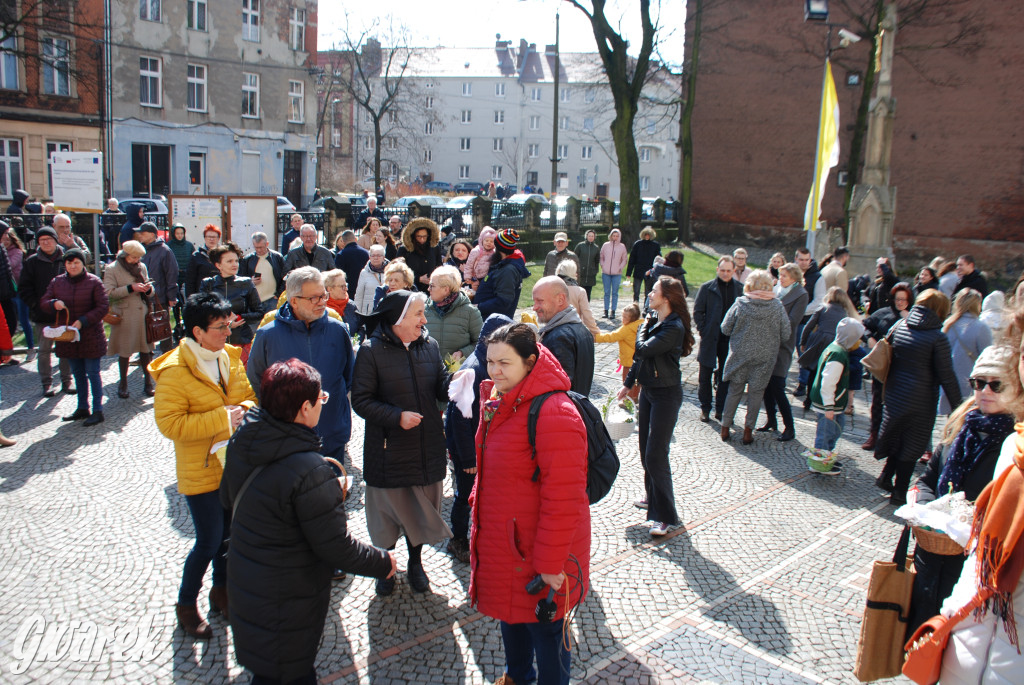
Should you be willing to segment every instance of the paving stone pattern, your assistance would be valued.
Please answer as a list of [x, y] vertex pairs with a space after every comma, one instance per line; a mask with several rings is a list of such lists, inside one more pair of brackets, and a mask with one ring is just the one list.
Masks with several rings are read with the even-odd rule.
[[[798, 452], [813, 443], [814, 417], [797, 409], [797, 441], [778, 443], [772, 434], [758, 434], [753, 446], [721, 442], [717, 423], [701, 424], [696, 399], [697, 365], [693, 356], [684, 361], [685, 399], [670, 450], [676, 498], [682, 525], [660, 540], [651, 540], [643, 512], [632, 505], [644, 492], [635, 434], [618, 444], [623, 467], [611, 493], [593, 508], [592, 589], [574, 624], [574, 683], [854, 683], [852, 670], [868, 573], [872, 560], [891, 557], [901, 527], [872, 483], [881, 466], [857, 446], [866, 438], [868, 398], [857, 396], [857, 414], [840, 443], [844, 474], [832, 478], [810, 474]], [[194, 642], [176, 628], [173, 609], [184, 558], [193, 543], [192, 526], [184, 500], [176, 491], [172, 445], [158, 433], [139, 372], [133, 368], [128, 401], [116, 398], [117, 364], [113, 357], [103, 360], [107, 421], [94, 429], [59, 421], [76, 407], [74, 397], [43, 398], [33, 366], [2, 368], [2, 432], [19, 440], [17, 446], [0, 451], [0, 570], [4, 600], [0, 605], [0, 682], [247, 683], [250, 678], [235, 660], [229, 627], [220, 615], [211, 619], [215, 637], [208, 643]], [[491, 683], [502, 674], [503, 654], [497, 623], [467, 605], [468, 567], [450, 559], [439, 546], [423, 552], [433, 591], [414, 595], [403, 572], [393, 597], [377, 598], [371, 580], [353, 576], [336, 583], [316, 666], [323, 683]], [[356, 485], [348, 503], [350, 529], [368, 540], [362, 506], [361, 460], [362, 420], [354, 416], [351, 448]], [[619, 388], [616, 344], [599, 344], [594, 397]], [[445, 488], [445, 514], [452, 498], [450, 481]], [[399, 568], [405, 567], [405, 545], [399, 545]], [[114, 634], [106, 646], [94, 636]], [[208, 609], [205, 588], [199, 609]]]

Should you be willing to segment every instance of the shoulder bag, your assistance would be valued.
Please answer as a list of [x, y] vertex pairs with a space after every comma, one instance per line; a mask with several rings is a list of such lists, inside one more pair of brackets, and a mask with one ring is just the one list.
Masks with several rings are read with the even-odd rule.
[[993, 593], [989, 590], [982, 590], [977, 593], [972, 601], [948, 618], [938, 615], [927, 621], [917, 629], [905, 646], [906, 660], [902, 668], [902, 673], [918, 685], [933, 685], [939, 681], [944, 652], [952, 629], [970, 613], [982, 605]]
[[873, 349], [861, 360], [861, 365], [871, 373], [873, 377], [884, 384], [885, 383], [891, 363], [893, 351], [892, 342], [896, 331], [896, 327], [904, 322], [902, 320], [893, 325], [893, 326], [885, 337], [877, 342]]
[[145, 316], [146, 332], [147, 344], [153, 344], [171, 337], [172, 333], [172, 329], [170, 321], [170, 314], [160, 301], [160, 300], [154, 289], [149, 298], [149, 310]]

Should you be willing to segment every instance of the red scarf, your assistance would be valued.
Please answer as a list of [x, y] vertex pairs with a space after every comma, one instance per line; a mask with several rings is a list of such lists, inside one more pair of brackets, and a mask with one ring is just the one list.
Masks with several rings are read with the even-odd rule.
[[327, 301], [327, 306], [335, 311], [343, 318], [349, 299], [337, 300], [330, 297]]

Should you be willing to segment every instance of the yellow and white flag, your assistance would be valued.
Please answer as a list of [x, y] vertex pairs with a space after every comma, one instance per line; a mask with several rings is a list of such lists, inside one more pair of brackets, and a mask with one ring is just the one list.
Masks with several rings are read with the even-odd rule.
[[840, 148], [839, 143], [839, 107], [835, 83], [833, 79], [830, 61], [826, 60], [825, 65], [814, 174], [814, 178], [805, 209], [804, 230], [816, 230], [821, 208], [821, 204], [830, 170], [838, 165]]

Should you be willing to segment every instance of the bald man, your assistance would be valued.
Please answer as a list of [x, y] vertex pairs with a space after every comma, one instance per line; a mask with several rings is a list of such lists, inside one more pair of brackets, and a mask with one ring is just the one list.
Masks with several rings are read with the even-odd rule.
[[593, 381], [595, 358], [594, 338], [582, 322], [576, 310], [568, 301], [568, 289], [564, 281], [556, 275], [540, 279], [533, 288], [533, 309], [543, 327], [540, 334], [541, 343], [553, 353], [568, 376], [573, 390], [585, 396], [589, 395]]

